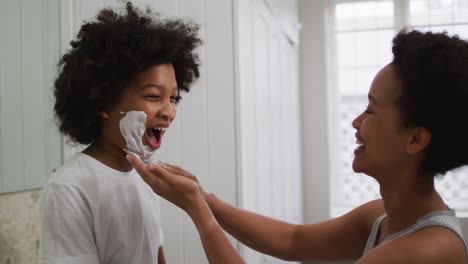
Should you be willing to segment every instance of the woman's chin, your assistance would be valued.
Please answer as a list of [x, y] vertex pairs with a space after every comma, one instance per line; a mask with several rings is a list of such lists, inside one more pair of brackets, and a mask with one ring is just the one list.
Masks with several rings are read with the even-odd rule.
[[352, 170], [356, 173], [363, 173], [363, 169], [359, 164], [359, 163], [354, 160], [352, 164]]

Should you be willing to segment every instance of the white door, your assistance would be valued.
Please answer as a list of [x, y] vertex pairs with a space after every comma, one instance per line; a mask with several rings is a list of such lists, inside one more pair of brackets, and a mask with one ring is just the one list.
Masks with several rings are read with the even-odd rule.
[[[245, 209], [286, 221], [296, 223], [302, 223], [302, 186], [299, 112], [298, 55], [298, 28], [297, 1], [278, 1], [244, 0], [238, 2], [237, 11], [238, 27], [237, 36], [239, 92], [239, 144], [241, 184], [240, 197], [241, 206]], [[277, 259], [257, 253], [246, 247], [240, 247], [247, 263], [285, 263]]]

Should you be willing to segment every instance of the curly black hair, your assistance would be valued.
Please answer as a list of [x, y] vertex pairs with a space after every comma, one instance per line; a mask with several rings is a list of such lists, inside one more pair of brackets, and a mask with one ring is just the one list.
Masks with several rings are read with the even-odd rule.
[[96, 21], [87, 22], [83, 24], [75, 40], [70, 42], [71, 48], [61, 59], [58, 65], [59, 71], [54, 90], [55, 100], [54, 110], [60, 131], [76, 142], [83, 144], [92, 143], [100, 133], [100, 120], [97, 113], [114, 105], [120, 98], [124, 87], [137, 75], [152, 66], [172, 62], [179, 91], [189, 92], [190, 86], [199, 76], [199, 57], [194, 51], [202, 42], [198, 35], [199, 25], [178, 19], [163, 19], [148, 8], [145, 13], [127, 2], [125, 12], [121, 14], [109, 8], [102, 9], [98, 14]]
[[431, 131], [432, 137], [426, 150], [421, 169], [430, 175], [443, 175], [448, 171], [468, 164], [468, 124], [467, 120], [468, 112], [468, 42], [461, 39], [457, 36], [449, 36], [446, 32], [438, 33], [402, 30], [393, 40], [393, 50], [394, 57], [392, 63], [403, 84], [402, 92], [397, 102], [405, 127], [424, 127]]

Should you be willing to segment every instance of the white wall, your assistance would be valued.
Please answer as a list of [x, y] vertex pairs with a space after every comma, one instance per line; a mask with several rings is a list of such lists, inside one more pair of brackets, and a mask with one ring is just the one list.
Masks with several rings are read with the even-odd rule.
[[54, 125], [52, 114], [53, 97], [51, 88], [54, 82], [56, 63], [60, 53], [59, 40], [59, 0], [37, 1], [16, 0], [18, 1], [0, 1], [0, 107], [0, 193], [13, 192], [38, 188], [45, 185], [47, 178], [62, 162], [62, 153], [61, 139]]
[[328, 81], [326, 61], [327, 57], [327, 40], [325, 32], [326, 24], [325, 12], [327, 5], [327, 0], [299, 0], [299, 15], [302, 27], [300, 39], [301, 43], [300, 60], [302, 123], [303, 174], [304, 212], [304, 223], [314, 223], [330, 219], [330, 200], [329, 191], [330, 187], [329, 172], [329, 158], [328, 147], [334, 143], [329, 142], [327, 116], [328, 112], [327, 105], [328, 99], [326, 86]]
[[[271, 217], [294, 223], [302, 223], [302, 176], [301, 165], [299, 87], [299, 62], [298, 11], [297, 0], [280, 1], [254, 0], [239, 0], [237, 4], [237, 37], [238, 81], [238, 103], [239, 107], [238, 136], [241, 187], [239, 197], [243, 208]], [[242, 253], [247, 263], [284, 263], [284, 261], [260, 254], [246, 247], [241, 247]]]
[[313, 1], [299, 0], [300, 20], [302, 25], [301, 36], [301, 48], [300, 52], [301, 60], [300, 68], [301, 83], [302, 127], [303, 131], [302, 142], [303, 146], [304, 206], [305, 222], [315, 222], [324, 220], [329, 218], [329, 173], [328, 168], [329, 164], [328, 151], [327, 104], [326, 84], [327, 80], [325, 37], [325, 17], [323, 12], [326, 2], [325, 0]]

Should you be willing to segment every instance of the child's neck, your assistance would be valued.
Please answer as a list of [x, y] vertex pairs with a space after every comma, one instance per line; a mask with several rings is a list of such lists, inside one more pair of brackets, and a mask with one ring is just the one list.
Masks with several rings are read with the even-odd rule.
[[83, 151], [83, 153], [88, 155], [94, 158], [104, 164], [116, 170], [127, 172], [132, 170], [132, 166], [126, 159], [126, 154], [123, 150], [112, 145], [106, 144], [101, 144], [97, 141], [98, 142], [94, 142]]

